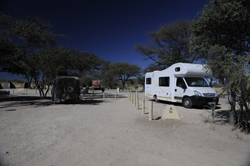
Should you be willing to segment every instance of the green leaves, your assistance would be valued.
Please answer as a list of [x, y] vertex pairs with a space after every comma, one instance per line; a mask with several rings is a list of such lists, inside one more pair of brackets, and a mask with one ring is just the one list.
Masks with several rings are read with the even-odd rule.
[[[232, 99], [230, 102], [231, 107], [230, 116], [230, 123], [234, 125], [236, 101], [239, 101], [240, 108], [239, 119], [240, 128], [244, 120], [246, 125], [248, 123], [250, 112], [247, 104], [250, 100], [250, 87], [249, 89], [250, 81], [249, 77], [250, 65], [249, 47], [250, 37], [250, 2], [246, 0], [211, 0], [204, 7], [202, 12], [198, 15], [197, 19], [191, 22], [190, 27], [192, 33], [190, 45], [190, 51], [204, 59], [204, 62], [208, 64], [209, 69], [212, 71], [214, 76], [222, 81], [226, 80], [227, 84], [226, 85], [225, 90], [230, 90], [230, 94]], [[243, 110], [245, 106], [246, 114], [242, 114]], [[248, 114], [248, 116], [244, 115]]]
[[177, 62], [192, 62], [196, 60], [196, 56], [194, 56], [190, 53], [189, 48], [190, 34], [189, 27], [190, 21], [187, 19], [180, 19], [175, 22], [170, 24], [166, 24], [160, 27], [155, 31], [150, 32], [148, 33], [149, 39], [152, 43], [149, 45], [143, 45], [139, 44], [134, 47], [134, 50], [140, 54], [144, 56], [144, 60], [152, 60], [153, 62], [152, 66], [158, 66], [163, 69]]
[[140, 74], [141, 70], [141, 68], [137, 65], [132, 65], [128, 63], [124, 62], [117, 62], [115, 63], [114, 63], [112, 67], [113, 67], [114, 73], [116, 77], [120, 80], [123, 86], [123, 89], [125, 84], [130, 78], [135, 77]]

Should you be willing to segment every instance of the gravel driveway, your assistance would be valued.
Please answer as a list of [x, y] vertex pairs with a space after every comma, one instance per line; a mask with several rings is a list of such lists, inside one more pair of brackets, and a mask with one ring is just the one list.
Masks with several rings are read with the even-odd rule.
[[154, 121], [148, 121], [148, 105], [149, 99], [146, 98], [146, 114], [142, 115], [141, 108], [142, 93], [140, 93], [140, 109], [138, 110], [127, 98], [127, 93], [121, 92], [117, 93], [117, 99], [114, 99], [115, 94], [114, 90], [105, 92], [105, 100], [100, 92], [96, 92], [95, 99], [91, 99], [91, 94], [84, 95], [79, 103], [75, 104], [71, 103], [54, 104], [48, 99], [44, 100], [40, 100], [38, 95], [33, 90], [26, 93], [15, 94], [8, 96], [0, 96], [0, 166], [12, 165], [31, 166], [60, 166], [64, 165], [85, 166], [104, 166], [111, 165], [138, 166], [136, 165], [149, 166], [175, 165], [182, 166], [236, 166], [240, 165], [249, 166], [250, 146], [250, 136], [238, 131], [231, 131], [232, 127], [227, 125], [228, 105], [225, 98], [221, 98], [216, 110], [216, 124], [203, 122], [210, 122], [209, 116], [211, 113], [210, 109], [199, 108], [187, 109], [178, 104], [174, 105], [181, 119], [179, 120], [162, 120], [160, 119], [166, 106], [172, 103], [162, 102], [154, 103]]

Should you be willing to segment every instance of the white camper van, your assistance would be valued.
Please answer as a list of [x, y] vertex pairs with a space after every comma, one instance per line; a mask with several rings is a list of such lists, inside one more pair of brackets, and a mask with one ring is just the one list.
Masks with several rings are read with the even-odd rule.
[[211, 88], [204, 77], [211, 75], [206, 72], [201, 64], [177, 63], [164, 70], [151, 72], [146, 73], [145, 78], [145, 96], [156, 99], [154, 101], [161, 100], [182, 103], [184, 107], [189, 108], [195, 105], [199, 106], [203, 106], [214, 102], [218, 104], [217, 92]]

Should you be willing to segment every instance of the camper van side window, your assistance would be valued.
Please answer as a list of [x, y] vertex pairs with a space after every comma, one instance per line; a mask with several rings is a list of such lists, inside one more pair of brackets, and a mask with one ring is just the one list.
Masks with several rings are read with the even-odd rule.
[[169, 77], [159, 77], [159, 86], [162, 86], [169, 87]]
[[151, 84], [151, 78], [146, 78], [146, 84]]

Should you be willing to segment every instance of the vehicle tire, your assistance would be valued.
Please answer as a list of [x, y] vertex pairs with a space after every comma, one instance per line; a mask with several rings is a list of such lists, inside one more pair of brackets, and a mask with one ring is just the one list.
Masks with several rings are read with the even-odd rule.
[[65, 84], [64, 91], [66, 94], [73, 94], [75, 91], [74, 86], [71, 84], [67, 84], [66, 86]]
[[183, 99], [182, 105], [186, 108], [191, 108], [193, 105], [192, 100], [188, 97], [187, 97]]
[[155, 102], [158, 102], [158, 99], [156, 95], [154, 95], [154, 98]]

